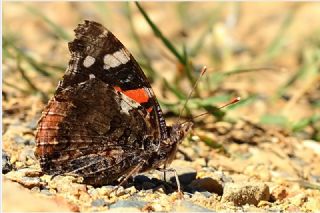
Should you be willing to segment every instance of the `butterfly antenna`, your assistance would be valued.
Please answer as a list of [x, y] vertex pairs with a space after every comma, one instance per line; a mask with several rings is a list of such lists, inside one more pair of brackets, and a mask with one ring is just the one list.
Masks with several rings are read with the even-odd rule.
[[[234, 104], [240, 101], [241, 99], [240, 97], [236, 97], [230, 100], [230, 101], [223, 105], [217, 108], [220, 109], [221, 109], [233, 104]], [[194, 119], [211, 113], [207, 112], [204, 112], [206, 113], [203, 113], [199, 115], [193, 117], [188, 121], [182, 123], [184, 123], [189, 122]]]
[[221, 109], [233, 104], [234, 104], [240, 101], [242, 99], [240, 97], [236, 97], [230, 100], [230, 101], [223, 105], [217, 108], [220, 109]]
[[195, 83], [192, 89], [187, 97], [187, 98], [181, 110], [180, 111], [178, 119], [178, 123], [180, 123], [180, 119], [184, 110], [185, 109], [188, 102], [191, 97], [201, 78], [207, 70], [207, 68], [208, 67], [204, 66], [203, 67], [200, 74]]

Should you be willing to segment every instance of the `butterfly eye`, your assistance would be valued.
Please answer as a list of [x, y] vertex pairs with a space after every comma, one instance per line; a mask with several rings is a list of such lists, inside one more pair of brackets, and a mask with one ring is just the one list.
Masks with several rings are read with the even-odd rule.
[[192, 123], [188, 122], [187, 123], [183, 123], [181, 126], [181, 128], [182, 128], [184, 133], [188, 133], [191, 129], [192, 127]]

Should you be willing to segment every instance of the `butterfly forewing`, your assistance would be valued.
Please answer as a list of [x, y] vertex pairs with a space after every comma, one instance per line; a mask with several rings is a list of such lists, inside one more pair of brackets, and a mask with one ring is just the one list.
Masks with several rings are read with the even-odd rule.
[[91, 76], [94, 76], [126, 95], [137, 102], [150, 113], [150, 122], [154, 129], [158, 130], [154, 138], [167, 138], [166, 124], [162, 116], [162, 111], [155, 97], [149, 82], [138, 64], [131, 54], [117, 38], [113, 34], [100, 24], [92, 21], [85, 21], [85, 24], [81, 24], [75, 29], [76, 35], [76, 39], [69, 43], [69, 48], [73, 57], [70, 61], [68, 69], [61, 84], [61, 88], [79, 83]]

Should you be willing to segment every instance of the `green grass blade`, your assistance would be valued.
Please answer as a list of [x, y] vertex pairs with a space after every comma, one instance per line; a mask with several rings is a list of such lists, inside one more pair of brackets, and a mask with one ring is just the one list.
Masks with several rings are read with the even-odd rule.
[[274, 125], [285, 127], [287, 127], [289, 123], [288, 118], [286, 116], [273, 114], [274, 115], [268, 114], [270, 115], [264, 115], [260, 118], [260, 122], [263, 124]]
[[25, 80], [25, 81], [27, 84], [31, 89], [31, 90], [36, 91], [40, 91], [35, 85], [32, 81], [26, 74], [25, 70], [21, 67], [21, 61], [19, 56], [18, 55], [17, 64], [17, 69], [21, 75], [22, 79]]
[[151, 60], [148, 55], [144, 50], [142, 43], [134, 26], [133, 21], [132, 12], [130, 7], [129, 2], [126, 3], [125, 12], [129, 25], [132, 36], [138, 48], [140, 53], [145, 60], [144, 66], [145, 66], [147, 73], [146, 73], [148, 77], [152, 80], [157, 77], [157, 73], [154, 70], [151, 63]]
[[156, 36], [159, 38], [170, 51], [178, 60], [181, 64], [186, 65], [187, 63], [184, 59], [183, 57], [169, 40], [164, 36], [160, 30], [153, 22], [149, 17], [145, 11], [138, 2], [135, 2], [140, 12], [151, 28]]
[[285, 43], [287, 39], [286, 37], [286, 33], [289, 28], [293, 22], [297, 9], [297, 7], [295, 7], [290, 9], [285, 18], [281, 24], [281, 27], [280, 25], [279, 30], [274, 38], [263, 55], [258, 58], [262, 61], [264, 61], [269, 60], [277, 56], [283, 49]]
[[211, 138], [209, 136], [202, 134], [197, 134], [199, 137], [201, 141], [202, 141], [208, 146], [214, 149], [221, 150], [219, 151], [227, 154], [228, 153], [224, 146]]
[[[11, 47], [16, 52], [19, 57], [19, 60], [24, 60], [28, 63], [38, 72], [44, 76], [51, 76], [51, 73], [45, 70], [40, 64], [36, 62], [36, 60], [32, 58], [32, 57], [28, 55], [20, 48], [19, 48], [13, 43], [5, 37], [2, 38], [6, 41], [6, 44], [7, 48]], [[11, 55], [15, 58], [17, 57], [15, 56]]]
[[19, 56], [20, 57], [28, 63], [38, 72], [44, 76], [47, 76], [48, 77], [53, 75], [45, 69], [44, 69], [42, 65], [41, 65], [37, 62], [36, 61], [36, 60], [31, 57], [23, 52], [20, 48], [16, 47], [15, 48], [15, 49], [17, 52]]
[[28, 90], [21, 88], [16, 84], [11, 83], [7, 82], [4, 78], [3, 83], [3, 84], [7, 86], [17, 90], [25, 94], [29, 94], [30, 92]]
[[283, 85], [279, 87], [277, 93], [279, 97], [284, 94], [286, 90], [299, 80], [304, 80], [302, 79], [307, 77], [316, 79], [320, 72], [319, 66], [320, 68], [320, 49], [318, 48], [313, 48], [313, 47], [310, 49], [305, 49], [303, 53], [302, 62], [302, 64], [298, 70], [298, 71], [293, 74]]
[[319, 121], [320, 121], [320, 114], [315, 114], [317, 115], [312, 115], [311, 117], [305, 118], [302, 119], [292, 125], [292, 130], [295, 132], [301, 131], [302, 130], [308, 126], [310, 126], [310, 125]]
[[[192, 87], [194, 85], [196, 81], [192, 72], [193, 69], [192, 68], [190, 65], [189, 60], [189, 58], [186, 46], [184, 44], [183, 47], [183, 57], [185, 62], [186, 60], [186, 63], [184, 67], [185, 72], [189, 81]], [[195, 88], [195, 92], [198, 96], [199, 92], [198, 94], [198, 88]]]

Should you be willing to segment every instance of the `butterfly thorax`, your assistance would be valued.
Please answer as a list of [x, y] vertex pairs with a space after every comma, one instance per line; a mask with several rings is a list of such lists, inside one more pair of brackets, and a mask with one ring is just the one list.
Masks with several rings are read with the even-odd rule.
[[171, 163], [175, 157], [175, 155], [178, 149], [178, 146], [183, 140], [190, 131], [193, 125], [193, 123], [189, 122], [188, 122], [181, 124], [179, 123], [172, 126], [168, 126], [167, 129], [168, 138], [165, 139], [161, 141], [159, 146], [155, 152], [152, 155], [149, 160], [149, 165], [151, 164], [153, 168], [157, 168], [164, 164], [167, 165]]

